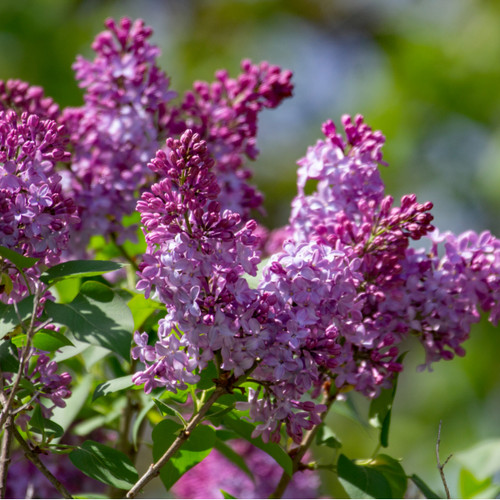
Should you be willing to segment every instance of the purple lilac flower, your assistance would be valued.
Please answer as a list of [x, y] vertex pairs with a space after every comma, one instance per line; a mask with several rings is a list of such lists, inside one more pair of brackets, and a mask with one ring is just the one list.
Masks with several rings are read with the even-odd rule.
[[40, 274], [40, 266], [56, 264], [60, 260], [63, 249], [67, 247], [71, 227], [79, 221], [73, 201], [62, 193], [61, 177], [55, 170], [55, 164], [60, 161], [67, 161], [70, 155], [65, 149], [65, 142], [62, 127], [52, 120], [45, 120], [36, 115], [25, 112], [20, 117], [13, 111], [0, 111], [0, 245], [7, 247], [27, 257], [40, 258], [39, 263], [26, 271], [26, 281], [8, 261], [2, 260], [0, 272], [7, 274], [12, 283], [12, 290], [3, 290], [0, 296], [0, 300], [7, 302], [18, 301], [27, 294], [28, 288]]
[[[39, 403], [44, 418], [50, 418], [55, 407], [65, 408], [67, 402], [63, 401], [71, 396], [70, 386], [72, 379], [71, 375], [66, 372], [57, 374], [58, 366], [57, 362], [51, 361], [46, 352], [31, 348], [28, 354], [23, 373], [25, 380], [29, 381], [33, 390], [32, 399], [33, 404]], [[26, 412], [22, 412], [16, 418], [16, 423], [25, 429], [26, 423], [32, 418]], [[11, 383], [14, 377], [13, 373], [3, 372], [2, 375], [5, 381]], [[4, 392], [8, 395], [11, 391], [7, 385]], [[21, 354], [21, 349], [18, 349], [19, 355]]]
[[[187, 472], [176, 482], [171, 491], [179, 498], [223, 498], [221, 489], [236, 498], [268, 498], [272, 494], [278, 483], [282, 473], [281, 467], [267, 454], [247, 442], [240, 440], [235, 440], [227, 443], [246, 463], [253, 476], [253, 480], [243, 471], [214, 449], [208, 457]], [[296, 472], [293, 477], [282, 498], [318, 498], [318, 493], [320, 482], [317, 472], [310, 470]], [[306, 454], [305, 460], [311, 459]]]
[[133, 21], [124, 17], [118, 26], [113, 20], [106, 21], [107, 30], [97, 36], [92, 46], [97, 55], [92, 62], [78, 56], [74, 67], [80, 87], [85, 89], [85, 104], [79, 108], [68, 108], [64, 110], [62, 121], [70, 132], [74, 152], [71, 170], [66, 179], [68, 190], [78, 205], [81, 221], [72, 243], [73, 255], [81, 255], [92, 235], [116, 236], [120, 242], [135, 237], [135, 228], [123, 228], [121, 223], [123, 215], [130, 215], [134, 210], [138, 195], [153, 179], [152, 173], [147, 167], [147, 163], [154, 155], [159, 146], [158, 136], [160, 124], [165, 118], [166, 104], [175, 94], [168, 90], [169, 78], [155, 65], [160, 50], [148, 41], [152, 34], [151, 28], [145, 26], [142, 20]]
[[32, 86], [28, 83], [17, 79], [12, 79], [5, 82], [0, 80], [0, 110], [5, 111], [11, 109], [15, 111], [20, 115], [24, 112], [37, 115], [42, 119], [49, 119], [57, 121], [60, 115], [60, 110], [58, 105], [52, 98], [44, 96], [44, 90], [38, 86]]
[[144, 384], [147, 393], [158, 385], [174, 391], [198, 380], [198, 372], [213, 358], [215, 352], [220, 352], [223, 370], [233, 370], [237, 377], [254, 364], [258, 343], [255, 339], [261, 325], [253, 316], [258, 304], [258, 292], [249, 288], [243, 274], [255, 275], [259, 257], [256, 249], [260, 241], [253, 234], [257, 224], [251, 220], [241, 228], [239, 215], [227, 210], [222, 211], [217, 199], [220, 189], [212, 169], [214, 162], [209, 153], [206, 142], [188, 129], [179, 140], [167, 139], [165, 150], [159, 150], [149, 166], [162, 179], [145, 192], [137, 205], [145, 229], [148, 250], [140, 269], [137, 288], [144, 291], [147, 298], [152, 294], [167, 306], [168, 313], [159, 323], [158, 340], [153, 347], [148, 345], [146, 334], [135, 333], [136, 346], [131, 354], [145, 363], [146, 368], [133, 377], [136, 384]]
[[226, 70], [216, 72], [216, 81], [211, 83], [196, 81], [193, 90], [186, 93], [181, 105], [171, 110], [170, 134], [179, 134], [188, 128], [199, 134], [207, 143], [210, 152], [216, 160], [214, 170], [221, 188], [220, 202], [223, 210], [228, 209], [241, 215], [243, 221], [248, 220], [251, 210], [261, 208], [264, 196], [254, 187], [248, 183], [253, 173], [243, 165], [246, 158], [254, 160], [259, 152], [256, 146], [257, 122], [260, 111], [265, 108], [276, 108], [284, 98], [292, 96], [291, 72], [265, 62], [256, 65], [247, 60], [241, 62], [242, 73], [235, 79], [229, 77]]

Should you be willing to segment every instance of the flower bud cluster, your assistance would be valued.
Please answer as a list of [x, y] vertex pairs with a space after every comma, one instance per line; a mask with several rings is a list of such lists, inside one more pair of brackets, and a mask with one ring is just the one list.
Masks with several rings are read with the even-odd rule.
[[26, 272], [27, 282], [19, 275], [18, 271], [5, 260], [1, 262], [0, 272], [9, 278], [1, 280], [5, 288], [1, 291], [0, 300], [7, 302], [16, 301], [26, 295], [28, 285], [40, 274], [39, 265], [54, 265], [60, 258], [62, 250], [67, 246], [71, 227], [78, 222], [75, 204], [61, 192], [61, 177], [55, 170], [55, 164], [60, 161], [67, 161], [70, 155], [65, 149], [62, 127], [52, 120], [45, 120], [36, 115], [25, 112], [19, 117], [14, 110], [0, 111], [0, 244], [25, 256], [41, 259], [37, 265]]
[[69, 130], [74, 150], [71, 172], [67, 179], [68, 189], [79, 208], [81, 223], [71, 243], [74, 255], [79, 255], [92, 235], [118, 236], [120, 241], [135, 237], [135, 229], [123, 229], [121, 222], [124, 215], [129, 215], [134, 211], [137, 194], [154, 179], [146, 165], [158, 148], [159, 122], [166, 113], [166, 104], [175, 94], [168, 90], [169, 80], [156, 64], [160, 49], [148, 42], [153, 31], [140, 20], [133, 22], [123, 17], [118, 26], [112, 19], [106, 22], [107, 30], [97, 36], [92, 46], [97, 55], [92, 62], [79, 57], [74, 65], [79, 86], [85, 89], [84, 104], [81, 108], [65, 108], [62, 120]]
[[222, 209], [227, 209], [240, 214], [243, 220], [248, 220], [251, 210], [261, 208], [263, 196], [255, 187], [248, 184], [253, 172], [244, 166], [245, 157], [253, 161], [257, 156], [256, 140], [258, 113], [265, 108], [275, 108], [286, 98], [292, 96], [291, 72], [265, 62], [256, 65], [245, 59], [241, 64], [242, 73], [235, 79], [229, 77], [226, 70], [216, 72], [216, 81], [211, 83], [196, 81], [193, 90], [186, 93], [181, 105], [172, 111], [171, 133], [178, 133], [188, 128], [199, 134], [206, 141], [210, 152], [216, 160], [214, 170], [221, 188], [221, 199]]
[[51, 98], [45, 96], [43, 88], [36, 86], [30, 86], [29, 83], [16, 79], [11, 79], [5, 82], [0, 80], [0, 110], [5, 111], [11, 109], [15, 111], [20, 115], [24, 112], [37, 115], [42, 119], [49, 119], [57, 121], [60, 115], [60, 109], [58, 104]]

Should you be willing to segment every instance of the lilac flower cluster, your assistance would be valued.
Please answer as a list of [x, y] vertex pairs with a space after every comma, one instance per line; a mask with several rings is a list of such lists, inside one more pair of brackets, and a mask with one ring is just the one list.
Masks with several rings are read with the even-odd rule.
[[5, 111], [11, 109], [15, 111], [20, 115], [24, 112], [37, 115], [42, 119], [48, 119], [57, 121], [60, 116], [60, 112], [59, 105], [50, 97], [44, 96], [44, 90], [38, 86], [32, 86], [28, 83], [17, 79], [13, 79], [6, 82], [0, 80], [0, 110]]
[[249, 288], [243, 274], [256, 275], [256, 266], [259, 260], [256, 250], [258, 239], [252, 234], [257, 224], [251, 221], [240, 227], [241, 216], [228, 210], [221, 211], [220, 205], [216, 200], [220, 190], [217, 180], [211, 169], [214, 163], [205, 141], [188, 129], [179, 140], [167, 139], [165, 150], [159, 150], [149, 167], [163, 178], [151, 187], [151, 192], [145, 192], [137, 205], [146, 233], [148, 251], [141, 266], [137, 288], [144, 291], [148, 298], [154, 289], [156, 297], [167, 306], [168, 314], [159, 322], [158, 339], [154, 346], [147, 345], [148, 335], [136, 333], [134, 338], [137, 345], [132, 351], [132, 356], [146, 364], [146, 369], [134, 375], [134, 383], [145, 383], [146, 393], [159, 385], [174, 391], [198, 380], [198, 374], [219, 351], [223, 370], [233, 370], [237, 377], [252, 365], [256, 357], [256, 335], [260, 330], [260, 323], [253, 317], [258, 304], [258, 292]]
[[124, 229], [121, 222], [124, 215], [130, 215], [134, 210], [138, 193], [154, 179], [146, 165], [159, 147], [158, 135], [166, 113], [166, 104], [175, 94], [168, 90], [169, 80], [156, 64], [160, 49], [148, 42], [153, 31], [140, 20], [133, 22], [124, 17], [118, 25], [112, 19], [106, 22], [107, 30], [97, 36], [92, 46], [97, 55], [92, 62], [79, 57], [74, 65], [79, 86], [85, 89], [84, 104], [81, 108], [65, 108], [61, 121], [68, 127], [74, 151], [71, 172], [66, 179], [68, 190], [78, 206], [81, 222], [71, 241], [71, 250], [75, 256], [81, 255], [92, 235], [116, 236], [120, 243], [135, 236], [135, 229]]
[[[65, 408], [67, 402], [63, 401], [71, 396], [70, 386], [72, 379], [71, 375], [67, 372], [57, 374], [58, 366], [57, 361], [51, 361], [47, 353], [31, 348], [27, 357], [29, 361], [25, 363], [23, 370], [23, 375], [25, 380], [29, 381], [32, 392], [30, 401], [32, 405], [39, 403], [44, 418], [50, 418], [55, 407]], [[32, 406], [16, 416], [16, 424], [24, 428], [31, 417], [26, 411], [32, 410]], [[12, 383], [15, 375], [4, 371], [1, 375], [5, 382]], [[8, 396], [11, 391], [8, 385], [5, 389], [5, 395]], [[53, 406], [47, 406], [50, 400]], [[19, 355], [21, 355], [21, 350], [19, 349]]]
[[252, 175], [252, 171], [244, 167], [245, 158], [254, 160], [259, 152], [256, 146], [257, 122], [259, 112], [265, 108], [275, 108], [286, 98], [292, 96], [291, 72], [265, 62], [255, 65], [248, 60], [244, 60], [241, 65], [242, 73], [235, 79], [229, 77], [226, 70], [216, 72], [216, 81], [210, 84], [201, 81], [195, 82], [193, 90], [186, 93], [181, 105], [171, 110], [170, 134], [181, 133], [188, 128], [199, 134], [207, 142], [209, 150], [216, 161], [214, 168], [221, 190], [220, 200], [223, 208], [240, 214], [243, 220], [248, 220], [252, 209], [261, 209], [263, 196], [256, 188], [248, 183]]
[[24, 112], [19, 117], [14, 110], [0, 111], [0, 244], [25, 256], [40, 259], [37, 265], [26, 271], [26, 281], [7, 260], [0, 261], [0, 272], [8, 277], [9, 285], [3, 288], [0, 298], [3, 302], [17, 301], [28, 293], [28, 288], [40, 274], [40, 266], [56, 264], [59, 260], [63, 249], [67, 246], [71, 229], [78, 219], [73, 201], [62, 193], [61, 177], [55, 170], [55, 163], [68, 160], [69, 154], [66, 150], [62, 127], [52, 120], [42, 119], [37, 115]]
[[[299, 163], [298, 195], [293, 202], [290, 224], [274, 238], [285, 243], [266, 265], [257, 290], [248, 289], [242, 273], [254, 274], [259, 259], [253, 221], [242, 227], [240, 217], [228, 211], [221, 213], [217, 198], [221, 192], [213, 172], [215, 166], [205, 143], [188, 131], [179, 142], [169, 138], [166, 150], [158, 152], [150, 167], [163, 178], [138, 203], [149, 249], [141, 269], [138, 287], [149, 296], [153, 291], [169, 312], [159, 325], [158, 342], [149, 346], [147, 335], [136, 332], [133, 356], [147, 366], [133, 377], [136, 384], [145, 383], [146, 392], [159, 385], [172, 390], [197, 381], [198, 373], [215, 357], [219, 368], [239, 375], [256, 364], [250, 377], [261, 389], [250, 389], [248, 402], [236, 404], [258, 424], [253, 434], [278, 442], [282, 425], [298, 444], [305, 431], [318, 424], [325, 405], [303, 400], [307, 391], [316, 397], [324, 385], [333, 382], [338, 390], [352, 388], [372, 398], [391, 385], [395, 373], [401, 371], [399, 344], [410, 335], [417, 335], [426, 349], [427, 363], [463, 354], [462, 344], [479, 315], [478, 308], [489, 311], [491, 321], [499, 321], [500, 241], [489, 234], [439, 235], [432, 226], [431, 203], [418, 203], [415, 195], [404, 196], [399, 207], [385, 192], [378, 168], [382, 160], [383, 135], [370, 129], [359, 116], [343, 118], [346, 139], [342, 138], [331, 121], [324, 125], [325, 140], [318, 142]], [[410, 241], [431, 238], [432, 252], [410, 248]], [[308, 195], [305, 188], [310, 181], [316, 182], [316, 190]], [[439, 242], [444, 243], [445, 256], [438, 256]]]
[[[185, 473], [175, 484], [171, 490], [177, 498], [223, 498], [221, 489], [236, 498], [269, 498], [278, 484], [283, 470], [269, 455], [243, 440], [234, 440], [227, 443], [244, 461], [253, 475], [252, 479], [241, 469], [224, 457], [221, 453], [214, 449], [207, 458]], [[306, 470], [295, 473], [282, 498], [318, 498], [318, 492], [320, 481], [317, 471]], [[219, 473], [223, 470], [224, 474]]]

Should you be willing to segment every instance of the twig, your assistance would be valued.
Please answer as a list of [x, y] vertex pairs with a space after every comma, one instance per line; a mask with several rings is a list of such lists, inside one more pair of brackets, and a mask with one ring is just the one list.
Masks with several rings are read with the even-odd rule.
[[141, 489], [155, 477], [159, 475], [161, 469], [180, 448], [189, 437], [193, 431], [204, 419], [205, 415], [218, 398], [224, 394], [232, 391], [232, 389], [243, 383], [258, 365], [262, 361], [258, 357], [251, 367], [242, 375], [238, 378], [234, 380], [234, 376], [220, 377], [216, 388], [212, 394], [199, 410], [193, 414], [186, 426], [165, 453], [157, 462], [152, 464], [147, 471], [127, 493], [126, 498], [135, 498]]
[[[6, 402], [2, 401], [2, 411], [0, 414], [0, 427], [1, 429], [4, 425], [11, 412], [11, 408], [15, 394], [20, 383], [31, 345], [31, 341], [35, 331], [35, 326], [36, 314], [40, 299], [43, 293], [43, 287], [38, 285], [34, 297], [33, 306], [33, 310], [29, 326], [26, 332], [26, 343], [22, 351], [19, 363], [19, 368], [12, 386], [10, 390], [9, 396]], [[21, 318], [19, 316], [20, 323], [22, 324]]]
[[28, 445], [14, 425], [11, 425], [11, 429], [14, 436], [23, 449], [26, 457], [30, 460], [51, 483], [56, 489], [63, 497], [63, 498], [72, 499], [72, 496], [65, 487], [50, 471]]
[[445, 489], [447, 499], [451, 498], [449, 490], [444, 473], [444, 468], [452, 456], [452, 454], [449, 455], [443, 464], [440, 463], [439, 448], [440, 444], [440, 440], [442, 421], [440, 420], [439, 424], [437, 440], [436, 445], [436, 451], [437, 467], [440, 473], [441, 478]]
[[12, 437], [11, 427], [12, 425], [12, 417], [13, 416], [9, 415], [6, 421], [6, 425], [4, 430], [4, 434], [2, 439], [0, 457], [0, 498], [6, 498], [7, 476], [8, 470], [10, 463], [10, 448]]
[[191, 418], [186, 427], [176, 439], [160, 459], [156, 463], [152, 464], [146, 472], [126, 495], [127, 498], [134, 498], [144, 486], [154, 478], [159, 475], [160, 470], [180, 448], [189, 437], [191, 433], [204, 418], [205, 415], [216, 400], [223, 394], [227, 392], [227, 387], [218, 386], [207, 401], [203, 405], [197, 413]]
[[[270, 498], [273, 499], [281, 499], [292, 478], [293, 474], [298, 471], [301, 465], [301, 461], [305, 454], [312, 444], [321, 424], [319, 424], [310, 429], [305, 435], [300, 446], [288, 453], [292, 459], [292, 475], [289, 475], [284, 471], [277, 486]], [[320, 418], [321, 422], [324, 422], [325, 418], [336, 399], [339, 391], [335, 391], [331, 394], [325, 392], [322, 404], [326, 404], [326, 409], [321, 413]]]

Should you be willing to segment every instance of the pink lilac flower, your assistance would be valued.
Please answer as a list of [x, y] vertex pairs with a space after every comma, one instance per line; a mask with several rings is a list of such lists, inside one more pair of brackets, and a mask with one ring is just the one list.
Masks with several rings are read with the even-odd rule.
[[62, 128], [55, 121], [42, 119], [38, 115], [23, 113], [20, 117], [13, 111], [0, 111], [0, 244], [25, 256], [40, 259], [37, 265], [26, 271], [26, 281], [15, 268], [6, 259], [1, 262], [1, 272], [7, 273], [12, 283], [12, 290], [4, 290], [0, 295], [0, 300], [7, 302], [18, 301], [29, 292], [28, 288], [40, 274], [40, 266], [54, 265], [60, 260], [62, 252], [68, 245], [71, 228], [79, 221], [73, 201], [62, 193], [61, 177], [55, 170], [56, 162], [69, 160]]
[[[224, 457], [221, 453], [214, 449], [207, 458], [185, 473], [175, 484], [171, 490], [177, 498], [223, 498], [221, 490], [226, 492], [236, 498], [268, 498], [272, 494], [278, 483], [282, 473], [281, 467], [267, 454], [247, 442], [240, 440], [234, 440], [227, 443], [245, 462], [254, 478], [249, 477], [244, 471]], [[318, 493], [320, 482], [317, 472], [310, 470], [296, 472], [293, 477], [282, 498], [318, 498]], [[304, 459], [308, 460], [311, 456], [307, 455]]]
[[135, 229], [122, 227], [122, 218], [134, 211], [137, 196], [153, 179], [152, 173], [147, 167], [147, 163], [154, 155], [159, 146], [159, 129], [166, 112], [166, 104], [175, 94], [168, 90], [169, 80], [155, 63], [160, 50], [148, 41], [152, 34], [151, 28], [145, 26], [142, 20], [133, 21], [124, 17], [118, 25], [112, 20], [106, 21], [107, 30], [97, 36], [92, 46], [97, 55], [92, 62], [78, 56], [74, 67], [80, 87], [85, 89], [85, 104], [79, 108], [68, 108], [64, 110], [62, 121], [69, 129], [74, 151], [71, 172], [67, 172], [66, 181], [67, 187], [79, 208], [81, 223], [72, 241], [72, 253], [80, 256], [92, 235], [115, 236], [120, 242], [135, 238]]
[[137, 205], [146, 233], [148, 250], [140, 267], [138, 289], [144, 291], [148, 298], [152, 294], [167, 306], [168, 315], [159, 322], [158, 339], [153, 348], [147, 344], [146, 334], [135, 333], [137, 347], [133, 349], [133, 357], [144, 362], [147, 367], [134, 376], [135, 383], [144, 384], [147, 392], [160, 385], [174, 391], [198, 380], [198, 372], [220, 351], [223, 370], [233, 370], [237, 377], [253, 364], [257, 347], [255, 336], [259, 329], [259, 323], [253, 316], [258, 304], [258, 293], [250, 288], [243, 277], [245, 273], [255, 275], [259, 257], [256, 249], [260, 241], [253, 234], [257, 224], [252, 221], [240, 226], [241, 216], [228, 210], [222, 211], [217, 199], [220, 189], [215, 176], [211, 170], [214, 162], [209, 153], [206, 142], [188, 129], [179, 140], [167, 139], [165, 150], [159, 150], [149, 167], [162, 178], [145, 193]]
[[44, 90], [38, 86], [32, 86], [28, 83], [17, 79], [13, 79], [6, 81], [0, 81], [0, 110], [5, 111], [10, 109], [15, 110], [19, 116], [24, 112], [37, 115], [42, 119], [49, 119], [57, 121], [60, 115], [60, 110], [58, 104], [51, 98], [44, 95]]
[[243, 221], [248, 220], [251, 210], [260, 209], [263, 201], [263, 196], [255, 187], [249, 184], [252, 174], [251, 170], [245, 167], [245, 159], [254, 160], [257, 156], [256, 138], [259, 113], [266, 108], [275, 108], [286, 98], [292, 96], [291, 72], [264, 61], [257, 65], [246, 59], [241, 64], [242, 73], [236, 78], [230, 78], [226, 70], [216, 72], [216, 81], [211, 83], [196, 81], [192, 90], [186, 93], [180, 106], [171, 110], [171, 119], [168, 130], [169, 134], [178, 134], [188, 128], [199, 134], [207, 143], [210, 152], [216, 161], [214, 168], [221, 190], [220, 202], [223, 210], [228, 209], [241, 215]]

